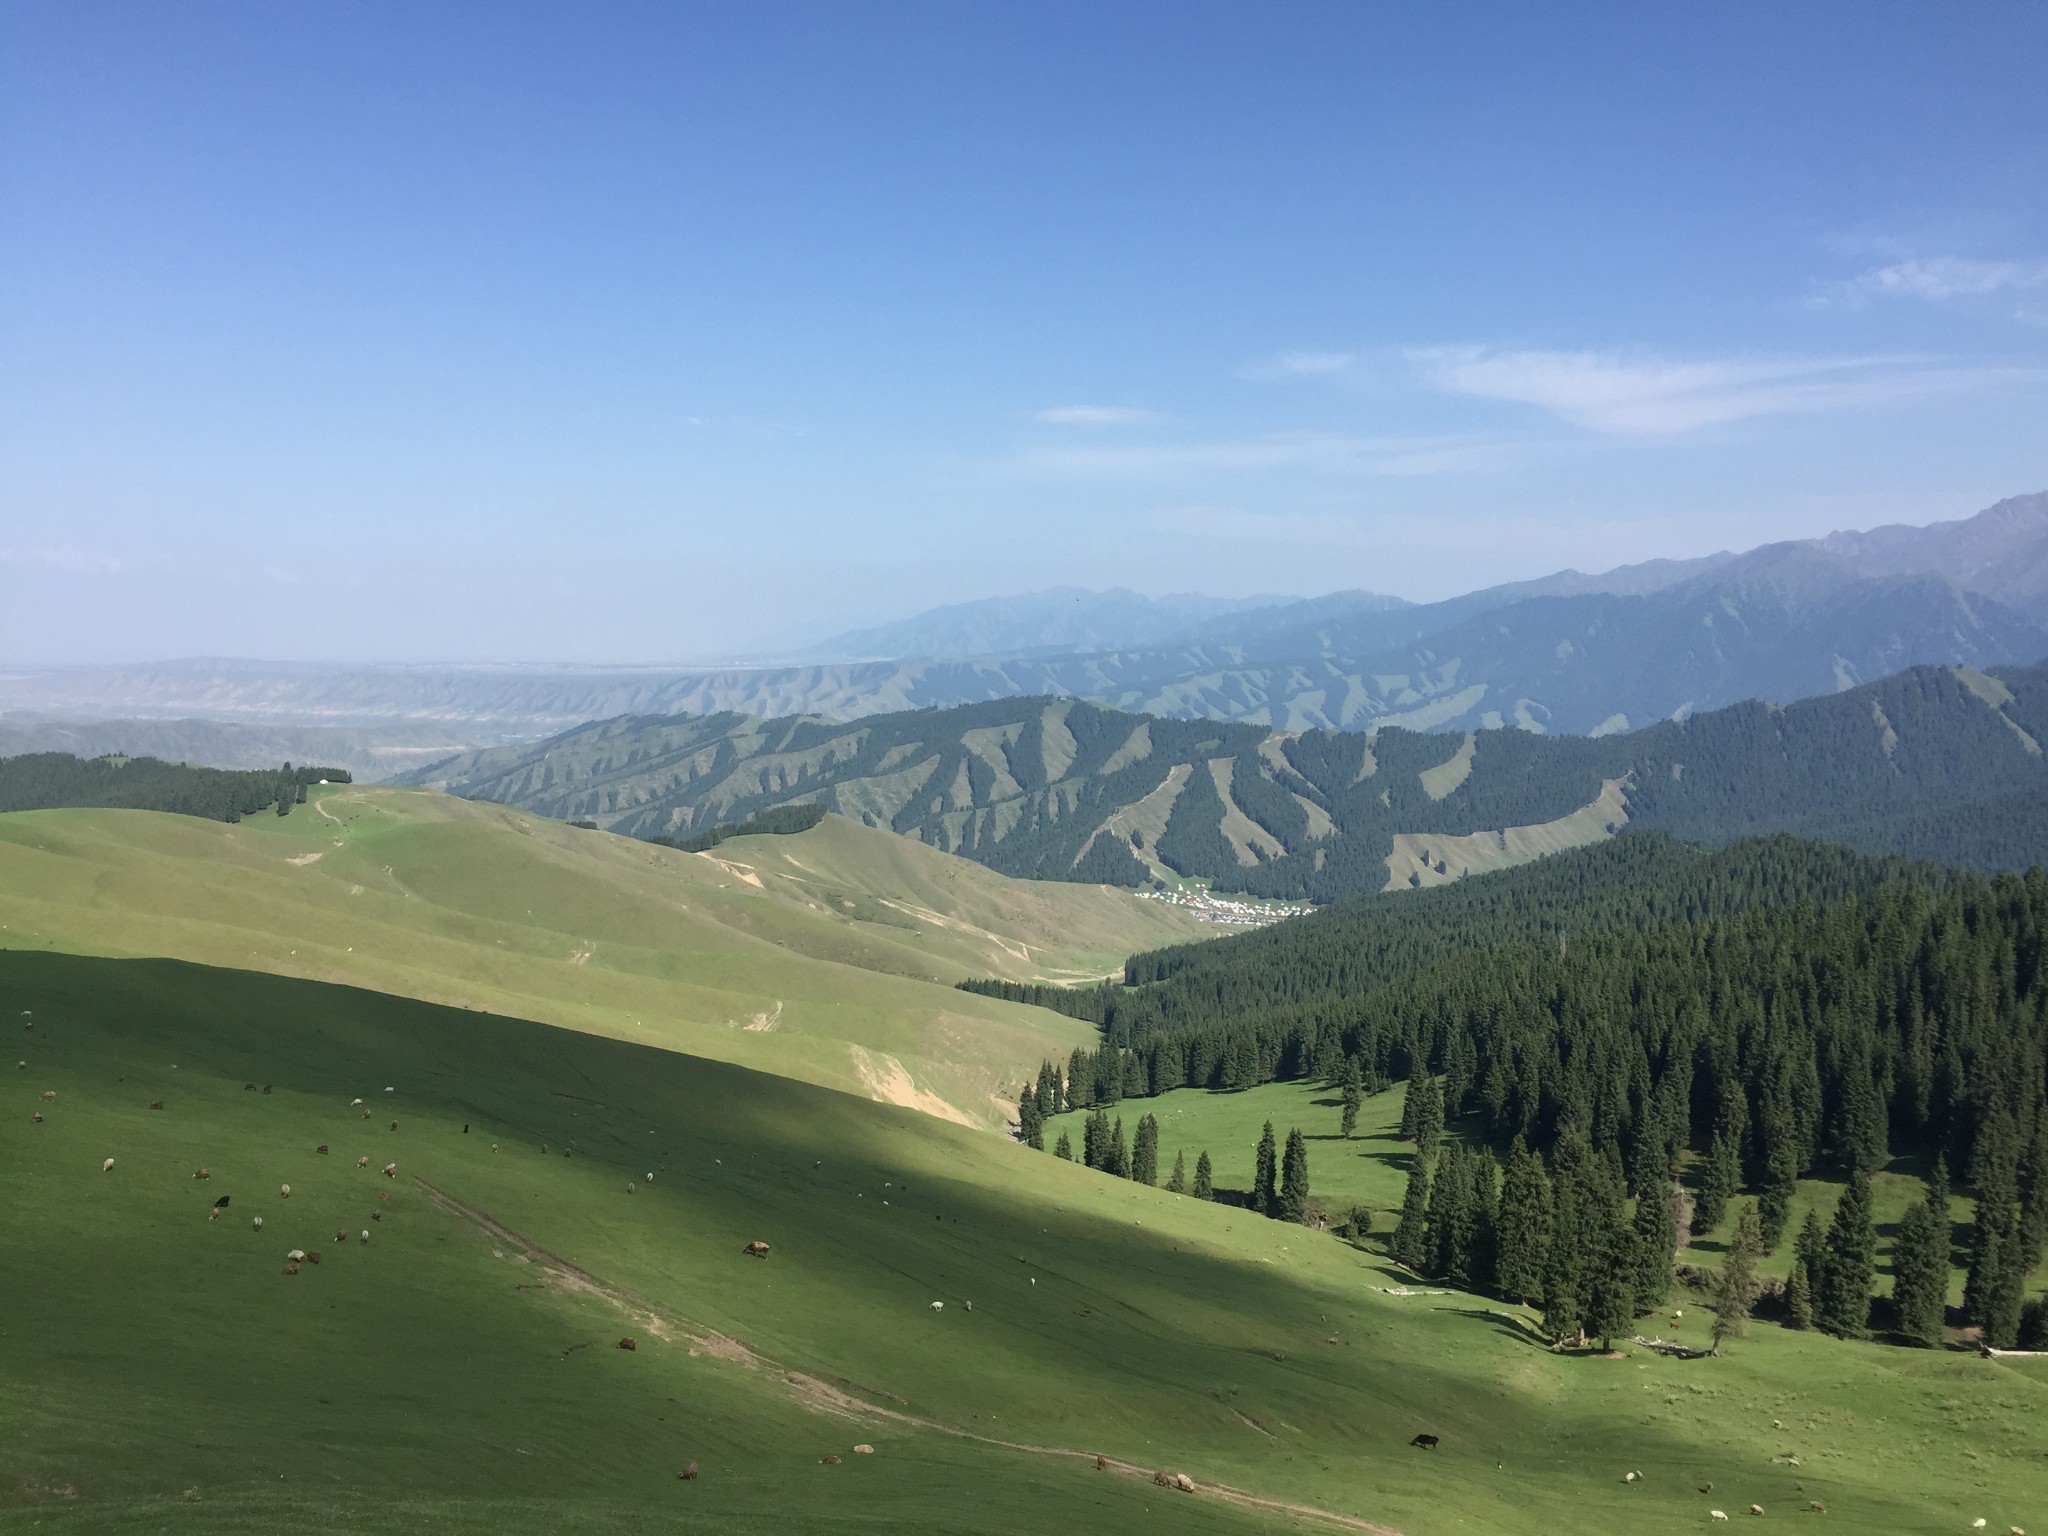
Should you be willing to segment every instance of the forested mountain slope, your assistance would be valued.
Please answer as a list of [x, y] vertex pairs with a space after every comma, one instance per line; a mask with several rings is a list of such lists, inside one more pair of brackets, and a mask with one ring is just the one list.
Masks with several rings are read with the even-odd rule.
[[745, 819], [775, 805], [813, 802], [1018, 875], [1135, 885], [1180, 874], [1257, 894], [1325, 900], [1390, 886], [1430, 885], [1606, 838], [1628, 825], [1710, 843], [1775, 830], [1834, 837], [1863, 848], [2002, 869], [2048, 860], [2048, 667], [1990, 674], [1927, 667], [1782, 709], [1752, 702], [1627, 734], [1587, 740], [1499, 728], [1460, 737], [1406, 731], [1273, 733], [1254, 726], [1147, 718], [1066, 700], [1015, 700], [859, 720], [628, 717], [582, 727], [537, 746], [469, 753], [431, 775], [455, 792], [566, 819], [590, 818], [630, 836], [670, 835]]
[[245, 815], [273, 809], [282, 817], [304, 801], [309, 784], [350, 781], [341, 769], [318, 767], [293, 768], [290, 763], [266, 771], [231, 771], [163, 761], [152, 758], [80, 758], [68, 753], [52, 752], [0, 758], [0, 812], [72, 807], [93, 807], [159, 810], [233, 823]]

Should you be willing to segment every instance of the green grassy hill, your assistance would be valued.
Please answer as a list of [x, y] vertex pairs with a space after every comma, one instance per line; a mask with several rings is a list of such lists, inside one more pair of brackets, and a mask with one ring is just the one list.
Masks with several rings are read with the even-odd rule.
[[[0, 1125], [0, 1270], [4, 1530], [937, 1531], [1382, 1529], [1409, 1533], [1699, 1530], [1713, 1507], [1793, 1518], [1818, 1498], [1845, 1529], [1925, 1533], [2025, 1523], [2048, 1503], [2039, 1439], [2048, 1382], [2034, 1365], [1856, 1345], [1764, 1328], [1716, 1361], [1561, 1356], [1533, 1344], [1513, 1309], [1467, 1297], [1390, 1297], [1385, 1266], [1332, 1238], [1116, 1181], [930, 1116], [639, 1044], [311, 982], [178, 964], [0, 953], [0, 1014], [19, 1043]], [[1204, 1493], [1155, 1489], [1151, 1468], [1186, 1472]], [[323, 1262], [282, 1274], [289, 1249], [320, 1250]], [[1435, 1454], [1408, 1448], [1418, 1430], [1443, 1436]]]
[[235, 826], [148, 812], [53, 810], [0, 817], [0, 945], [121, 956], [158, 955], [347, 983], [453, 1004], [482, 1007], [739, 1062], [993, 1126], [1014, 1109], [1015, 1086], [1044, 1058], [1094, 1039], [1089, 1025], [953, 990], [951, 982], [985, 973], [1057, 980], [1104, 974], [1132, 949], [1210, 931], [1168, 907], [1102, 888], [1024, 883], [836, 817], [797, 837], [731, 840], [706, 858], [431, 793], [357, 786], [320, 789], [290, 818], [263, 817]]
[[1322, 899], [1455, 881], [1647, 827], [1709, 844], [1773, 831], [1836, 839], [1863, 849], [1997, 869], [2048, 861], [2048, 666], [1997, 673], [1925, 667], [1783, 708], [1750, 702], [1598, 740], [1496, 728], [1460, 736], [1410, 731], [1273, 733], [1263, 726], [1127, 714], [1076, 700], [1016, 699], [858, 719], [630, 716], [582, 725], [542, 743], [465, 754], [425, 775], [457, 792], [564, 819], [589, 818], [630, 836], [673, 835], [745, 819], [775, 806], [814, 803], [1022, 877], [1138, 885], [1187, 876], [1263, 896]]

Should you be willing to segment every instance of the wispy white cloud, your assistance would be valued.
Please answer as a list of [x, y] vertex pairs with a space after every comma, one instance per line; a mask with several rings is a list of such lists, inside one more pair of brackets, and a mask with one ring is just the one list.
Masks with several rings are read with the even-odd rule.
[[1326, 350], [1295, 350], [1253, 363], [1241, 370], [1244, 378], [1263, 381], [1312, 378], [1328, 378], [1345, 374], [1353, 370], [1360, 361], [1358, 354], [1348, 351]]
[[1809, 302], [1816, 306], [1857, 305], [1898, 298], [1936, 302], [1988, 297], [2048, 288], [2048, 260], [1989, 260], [1949, 256], [1904, 259], [1867, 270], [1844, 282], [1828, 285], [1815, 293]]
[[1034, 413], [1034, 420], [1051, 425], [1088, 427], [1125, 427], [1151, 425], [1163, 422], [1168, 418], [1157, 412], [1137, 407], [1075, 404], [1046, 408]]
[[1952, 365], [1921, 358], [1880, 356], [1824, 357], [1773, 356], [1680, 360], [1641, 353], [1604, 352], [1502, 351], [1474, 346], [1410, 349], [1405, 355], [1427, 385], [1445, 393], [1532, 405], [1589, 430], [1623, 436], [1671, 436], [1755, 418], [1873, 406], [1907, 398], [2011, 384], [2039, 384], [2045, 375], [2038, 369]]

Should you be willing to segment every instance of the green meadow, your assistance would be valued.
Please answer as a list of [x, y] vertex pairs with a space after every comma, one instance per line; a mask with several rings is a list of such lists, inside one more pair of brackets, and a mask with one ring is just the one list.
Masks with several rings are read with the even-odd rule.
[[[1391, 1297], [1388, 1265], [1334, 1238], [1107, 1178], [968, 1127], [799, 1081], [604, 1036], [329, 984], [175, 962], [0, 954], [0, 1016], [19, 1043], [0, 1131], [1, 1273], [5, 1529], [716, 1530], [1387, 1529], [1408, 1532], [1694, 1531], [1713, 1507], [1796, 1515], [1816, 1498], [1849, 1530], [1932, 1532], [2025, 1523], [2048, 1502], [2048, 1377], [2031, 1364], [1855, 1345], [1763, 1327], [1715, 1361], [1559, 1355], [1539, 1346], [1512, 1309], [1466, 1296]], [[1156, 1489], [1150, 1470], [1186, 1472], [1197, 1494]], [[321, 1251], [322, 1263], [283, 1273], [290, 1248]], [[1407, 1446], [1423, 1430], [1443, 1437], [1434, 1454]]]

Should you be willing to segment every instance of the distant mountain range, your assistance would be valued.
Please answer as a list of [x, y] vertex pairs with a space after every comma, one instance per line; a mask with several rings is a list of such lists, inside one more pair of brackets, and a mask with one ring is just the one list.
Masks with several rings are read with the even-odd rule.
[[1423, 605], [1358, 591], [1284, 602], [1057, 591], [943, 608], [900, 623], [834, 636], [822, 649], [872, 658], [727, 668], [339, 667], [223, 661], [40, 670], [0, 677], [0, 709], [71, 717], [198, 716], [274, 726], [428, 724], [469, 740], [532, 738], [619, 714], [823, 715], [841, 719], [1026, 696], [1081, 698], [1173, 719], [1238, 721], [1290, 731], [1398, 726], [1421, 730], [1523, 729], [1584, 735], [1630, 730], [1749, 698], [1779, 703], [1825, 694], [1924, 664], [1982, 669], [2048, 658], [2048, 492], [2009, 499], [1966, 521], [1838, 534], [1689, 560], [1654, 561], [1593, 575], [1569, 571]]
[[1070, 700], [1010, 700], [833, 722], [815, 718], [625, 717], [581, 726], [537, 745], [481, 750], [413, 777], [458, 793], [639, 836], [676, 834], [747, 819], [778, 805], [816, 804], [1017, 875], [1135, 885], [1197, 875], [1224, 889], [1327, 900], [1368, 890], [1437, 884], [1644, 827], [1707, 843], [1780, 830], [1830, 838], [1862, 848], [1998, 869], [2048, 861], [2048, 665], [1995, 672], [1925, 667], [1783, 708], [1752, 701], [1604, 740], [1497, 729], [1451, 736], [1410, 731], [1280, 733], [1249, 724], [1161, 719]]

